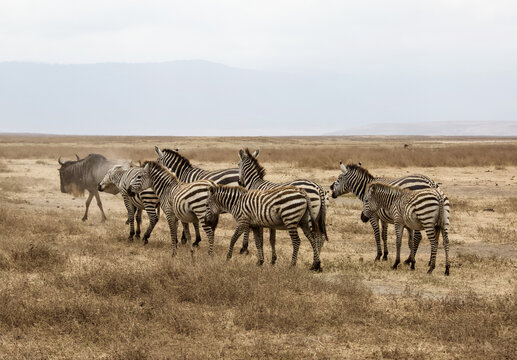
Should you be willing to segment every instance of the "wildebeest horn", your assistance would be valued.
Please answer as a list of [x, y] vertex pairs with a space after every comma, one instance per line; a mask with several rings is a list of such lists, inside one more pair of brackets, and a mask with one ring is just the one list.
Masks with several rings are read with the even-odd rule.
[[58, 160], [58, 163], [61, 165], [65, 164], [61, 161], [61, 155]]
[[80, 158], [76, 153], [75, 155], [78, 161], [80, 160]]

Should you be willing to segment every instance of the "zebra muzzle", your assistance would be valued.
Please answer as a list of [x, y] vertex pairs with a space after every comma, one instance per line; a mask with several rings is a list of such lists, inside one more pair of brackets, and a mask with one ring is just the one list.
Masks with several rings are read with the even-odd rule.
[[369, 221], [371, 219], [368, 217], [362, 212], [361, 215], [361, 219], [363, 223], [365, 223]]

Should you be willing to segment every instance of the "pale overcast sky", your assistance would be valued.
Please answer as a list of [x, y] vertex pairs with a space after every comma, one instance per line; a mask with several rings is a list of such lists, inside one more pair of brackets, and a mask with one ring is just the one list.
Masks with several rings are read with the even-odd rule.
[[328, 1], [266, 1], [237, 1], [104, 0], [72, 1], [68, 0], [0, 0], [0, 61], [30, 61], [60, 63], [135, 62], [154, 62], [189, 59], [202, 59], [242, 68], [277, 70], [346, 72], [360, 70], [404, 69], [410, 71], [448, 72], [453, 71], [513, 71], [517, 62], [517, 1], [513, 0], [415, 0], [393, 1], [380, 0]]
[[[114, 134], [197, 134], [217, 124], [211, 134], [319, 134], [371, 123], [441, 121], [517, 121], [517, 0], [360, 0], [314, 1], [144, 0], [0, 0], [0, 131]], [[30, 62], [59, 64], [154, 63], [195, 59], [227, 65], [232, 68], [197, 61], [140, 65], [43, 66], [8, 62]], [[142, 121], [153, 121], [153, 127], [141, 128]]]

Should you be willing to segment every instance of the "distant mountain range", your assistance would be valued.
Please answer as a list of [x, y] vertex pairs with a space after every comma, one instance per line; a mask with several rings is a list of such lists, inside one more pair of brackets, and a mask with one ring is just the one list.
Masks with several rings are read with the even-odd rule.
[[337, 135], [335, 136], [346, 135], [350, 136], [359, 135], [382, 135], [386, 136], [397, 135], [416, 135], [439, 136], [517, 136], [517, 122], [503, 121], [452, 121], [448, 122], [429, 122], [407, 123], [375, 123], [334, 132], [330, 132], [325, 135]]
[[[26, 63], [0, 63], [0, 132], [109, 135], [321, 135], [340, 129], [337, 133], [348, 135], [358, 134], [487, 135], [516, 135], [514, 122], [517, 116], [515, 83], [504, 72], [498, 75], [476, 74], [451, 74], [411, 73], [394, 69], [372, 70], [367, 73], [297, 73], [240, 69], [205, 61], [192, 60], [141, 64], [111, 63], [76, 65]], [[453, 122], [437, 123], [449, 119], [467, 119], [472, 121], [468, 123]]]

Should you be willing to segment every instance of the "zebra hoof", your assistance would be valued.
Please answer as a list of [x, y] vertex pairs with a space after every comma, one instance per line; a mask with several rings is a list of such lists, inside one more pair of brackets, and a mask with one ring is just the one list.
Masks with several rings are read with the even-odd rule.
[[194, 247], [199, 247], [199, 243], [200, 242], [196, 241], [191, 245]]
[[445, 275], [448, 276], [449, 276], [449, 270], [450, 266], [448, 265], [446, 266]]
[[264, 261], [262, 260], [258, 260], [256, 264], [258, 266], [262, 266]]
[[395, 263], [392, 267], [393, 270], [397, 270], [399, 263]]
[[411, 270], [415, 270], [415, 262], [411, 262], [411, 267], [410, 268]]
[[248, 255], [249, 253], [248, 249], [244, 247], [240, 249], [240, 254]]
[[130, 220], [128, 220], [130, 219], [126, 220], [125, 224], [128, 225], [130, 224]]
[[427, 274], [432, 274], [432, 273], [434, 269], [434, 267], [430, 268], [429, 267], [429, 271], [428, 269]]
[[273, 256], [271, 260], [271, 265], [275, 265], [277, 258], [276, 256]]
[[407, 258], [404, 262], [405, 265], [410, 265], [411, 263], [411, 259], [409, 258]]
[[388, 259], [388, 254], [387, 253], [383, 255], [382, 260], [383, 261], [387, 261]]
[[135, 236], [137, 240], [140, 240], [141, 237], [139, 233], [138, 232]]
[[146, 238], [144, 238], [143, 243], [144, 241], [144, 246], [148, 244], [148, 239]]
[[310, 268], [311, 271], [320, 272], [322, 272], [321, 264], [318, 260], [318, 262], [313, 263], [311, 267]]
[[232, 256], [232, 254], [227, 254], [226, 261], [227, 261], [231, 260]]
[[81, 219], [84, 223], [88, 218], [87, 217], [84, 217]]

